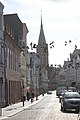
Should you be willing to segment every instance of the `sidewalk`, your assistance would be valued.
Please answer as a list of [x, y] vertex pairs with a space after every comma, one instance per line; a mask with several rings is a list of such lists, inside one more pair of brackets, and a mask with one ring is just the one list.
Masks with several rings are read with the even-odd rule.
[[44, 96], [40, 95], [39, 97], [38, 95], [38, 100], [36, 102], [36, 98], [34, 98], [34, 102], [32, 104], [30, 99], [30, 101], [25, 100], [27, 101], [24, 102], [24, 107], [22, 102], [16, 103], [18, 104], [13, 104], [4, 108], [2, 108], [2, 116], [0, 116], [0, 120], [5, 120], [3, 119], [8, 118], [26, 109], [27, 108], [28, 108], [33, 105], [35, 104], [46, 97], [47, 95], [46, 93]]

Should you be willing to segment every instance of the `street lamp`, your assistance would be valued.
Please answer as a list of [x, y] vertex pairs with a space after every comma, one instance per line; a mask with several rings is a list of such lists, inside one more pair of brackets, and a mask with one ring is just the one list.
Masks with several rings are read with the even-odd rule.
[[1, 90], [0, 95], [1, 100], [0, 103], [0, 117], [2, 114], [2, 89], [3, 79], [4, 78], [0, 77], [0, 92]]
[[39, 90], [39, 85], [38, 87], [39, 83], [39, 73], [40, 65], [36, 65], [36, 100], [38, 100], [38, 96], [39, 92], [38, 94]]
[[[25, 92], [24, 80], [24, 75], [23, 77], [21, 72], [21, 87], [22, 89], [21, 93], [22, 91], [21, 99], [23, 103], [23, 107], [24, 105], [25, 99], [24, 90]], [[22, 71], [22, 67], [21, 63], [19, 63], [20, 71]]]

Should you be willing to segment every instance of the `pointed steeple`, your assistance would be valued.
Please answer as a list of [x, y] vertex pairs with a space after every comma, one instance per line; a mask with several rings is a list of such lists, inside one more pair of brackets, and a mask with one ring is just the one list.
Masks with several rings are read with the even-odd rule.
[[44, 34], [42, 21], [42, 13], [41, 16], [41, 24], [39, 37], [38, 44], [44, 44], [42, 45], [46, 44], [45, 35]]
[[43, 30], [42, 18], [42, 13], [41, 16], [41, 29]]
[[42, 66], [47, 66], [48, 64], [48, 43], [47, 45], [46, 41], [43, 29], [42, 18], [42, 13], [41, 16], [41, 22], [40, 31], [38, 43], [37, 48], [37, 53], [39, 54], [40, 60]]

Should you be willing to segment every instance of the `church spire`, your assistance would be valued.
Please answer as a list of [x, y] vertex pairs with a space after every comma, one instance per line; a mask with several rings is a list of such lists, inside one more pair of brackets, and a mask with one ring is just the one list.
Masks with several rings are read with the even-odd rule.
[[43, 29], [42, 18], [42, 13], [41, 16], [41, 29]]
[[41, 22], [40, 31], [38, 44], [46, 44], [45, 35], [44, 34], [42, 21], [42, 13], [41, 16]]
[[37, 53], [38, 53], [40, 57], [40, 61], [42, 66], [47, 66], [48, 64], [48, 44], [46, 44], [46, 41], [43, 29], [42, 18], [42, 13], [41, 15], [41, 20], [40, 31], [38, 43], [37, 49]]

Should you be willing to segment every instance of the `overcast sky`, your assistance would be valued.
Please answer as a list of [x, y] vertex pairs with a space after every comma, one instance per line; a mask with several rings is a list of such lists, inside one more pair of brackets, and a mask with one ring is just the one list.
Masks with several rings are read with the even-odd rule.
[[[65, 59], [66, 60], [70, 57], [70, 53], [71, 53], [74, 51], [75, 47], [76, 44], [77, 46], [77, 48], [80, 49], [80, 0], [1, 0], [1, 1], [5, 7], [4, 8], [4, 14], [8, 14], [17, 13], [21, 21], [27, 25], [29, 32], [27, 38], [28, 38], [27, 42], [29, 47], [30, 42], [36, 43], [37, 45], [40, 31], [41, 15], [41, 10], [42, 12], [42, 16], [43, 28], [46, 40], [46, 41], [48, 44], [53, 41], [54, 41], [54, 48], [52, 49], [51, 50], [49, 45], [49, 64], [54, 64], [52, 65], [59, 64], [63, 65]], [[67, 41], [67, 46], [65, 46], [65, 41]], [[69, 43], [69, 41], [70, 40], [73, 42]]]

